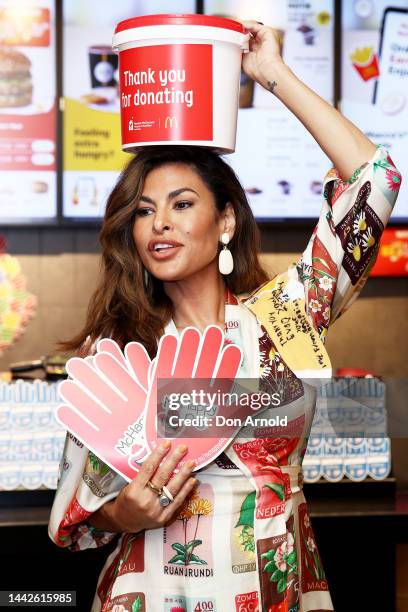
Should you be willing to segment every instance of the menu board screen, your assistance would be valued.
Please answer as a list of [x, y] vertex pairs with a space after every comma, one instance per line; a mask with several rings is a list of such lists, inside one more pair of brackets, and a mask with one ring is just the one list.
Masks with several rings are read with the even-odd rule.
[[[389, 150], [393, 160], [404, 176], [408, 170], [408, 2], [399, 0], [388, 1], [382, 0], [362, 0], [354, 2], [343, 2], [342, 25], [342, 112], [353, 121], [376, 143], [385, 145]], [[397, 201], [390, 222], [408, 220], [408, 184], [403, 179]]]
[[[242, 74], [238, 119], [237, 144], [235, 153], [224, 158], [234, 168], [245, 190], [254, 213], [258, 219], [273, 220], [287, 218], [316, 218], [320, 213], [323, 179], [331, 163], [305, 128], [275, 96]], [[332, 104], [334, 87], [334, 0], [310, 0], [306, 2], [287, 0], [204, 0], [204, 13], [232, 17], [242, 20], [249, 19], [259, 21], [278, 30], [283, 43], [282, 50], [283, 59], [296, 75], [320, 95]]]
[[25, 223], [34, 221], [55, 219], [57, 214], [56, 177], [56, 102], [55, 37], [55, 9], [54, 0], [33, 0], [28, 3], [0, 0], [0, 222]]
[[[118, 57], [111, 49], [113, 32], [118, 22], [139, 15], [170, 12], [174, 10], [168, 0], [147, 1], [139, 0], [121, 0], [117, 2], [106, 0], [65, 0], [63, 6], [64, 23], [63, 32], [63, 51], [64, 73], [63, 86], [64, 102], [63, 125], [64, 134], [63, 155], [63, 214], [65, 218], [94, 219], [103, 216], [107, 198], [113, 187], [121, 170], [130, 159], [130, 154], [121, 152], [121, 144], [118, 87]], [[195, 13], [195, 0], [177, 0], [177, 13]]]

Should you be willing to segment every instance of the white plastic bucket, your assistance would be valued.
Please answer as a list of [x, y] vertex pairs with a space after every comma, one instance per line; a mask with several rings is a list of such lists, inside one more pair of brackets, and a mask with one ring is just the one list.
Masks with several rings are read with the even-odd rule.
[[122, 145], [123, 151], [134, 152], [139, 146], [165, 144], [187, 144], [211, 147], [222, 152], [233, 152], [235, 148], [242, 51], [248, 51], [249, 34], [241, 23], [225, 18], [201, 15], [148, 15], [125, 20], [117, 25], [113, 38], [113, 49], [119, 53], [119, 69]]

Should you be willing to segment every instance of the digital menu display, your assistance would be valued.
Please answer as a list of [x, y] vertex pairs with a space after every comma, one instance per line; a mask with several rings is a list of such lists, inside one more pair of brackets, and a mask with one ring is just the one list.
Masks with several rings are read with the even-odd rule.
[[[97, 219], [103, 216], [107, 198], [121, 170], [131, 157], [121, 149], [118, 89], [118, 57], [111, 49], [113, 30], [119, 21], [138, 15], [174, 12], [174, 5], [168, 0], [119, 0], [63, 0], [63, 11], [63, 112], [62, 141], [63, 151], [62, 212], [65, 219]], [[0, 223], [23, 223], [57, 219], [56, 52], [55, 0], [0, 0]], [[404, 0], [351, 0], [342, 2], [341, 32], [342, 50], [341, 110], [376, 143], [385, 145], [404, 175], [408, 169], [408, 3]], [[275, 96], [242, 74], [239, 107], [236, 153], [224, 157], [235, 170], [245, 189], [255, 215], [259, 220], [314, 219], [320, 213], [323, 177], [332, 164], [305, 128]], [[282, 56], [297, 76], [328, 101], [333, 102], [334, 80], [334, 0], [202, 0], [203, 13], [241, 19], [255, 19], [278, 29], [283, 42]], [[404, 181], [390, 222], [408, 221], [408, 182]], [[195, 13], [197, 4], [194, 0], [177, 0], [177, 13]]]
[[[242, 72], [238, 122], [236, 152], [224, 158], [235, 170], [245, 190], [254, 213], [258, 219], [273, 220], [288, 218], [316, 218], [320, 214], [323, 179], [332, 164], [305, 128], [274, 95], [249, 79]], [[204, 9], [206, 14], [226, 16], [243, 20], [249, 19], [259, 21], [278, 30], [282, 40], [282, 58], [298, 77], [329, 102], [333, 103], [334, 81], [334, 2], [330, 0], [310, 0], [306, 2], [287, 0], [252, 0], [205, 0]]]
[[[63, 4], [63, 56], [64, 70], [63, 87], [64, 101], [63, 124], [64, 137], [63, 148], [63, 214], [65, 218], [88, 219], [100, 218], [104, 213], [107, 198], [113, 187], [121, 170], [130, 158], [130, 154], [121, 152], [121, 144], [118, 87], [118, 57], [112, 50], [112, 36], [117, 23], [125, 19], [145, 14], [174, 12], [174, 5], [166, 0], [122, 0], [115, 2], [108, 0], [65, 0]], [[195, 0], [177, 0], [177, 13], [195, 13]]]
[[[378, 0], [358, 0], [342, 3], [342, 95], [341, 106], [342, 112], [362, 129], [371, 140], [388, 148], [395, 163], [404, 177], [408, 170], [408, 2], [399, 0], [390, 1]], [[391, 222], [408, 220], [408, 183], [403, 180], [397, 201], [391, 217]]]
[[34, 221], [55, 219], [57, 214], [56, 175], [56, 126], [55, 9], [54, 0], [34, 0], [27, 2], [0, 0], [0, 222], [25, 223]]

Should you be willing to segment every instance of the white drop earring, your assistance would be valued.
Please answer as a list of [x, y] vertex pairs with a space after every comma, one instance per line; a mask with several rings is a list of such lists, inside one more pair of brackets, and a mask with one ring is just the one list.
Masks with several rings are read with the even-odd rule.
[[224, 246], [223, 247], [219, 254], [219, 270], [221, 274], [226, 275], [230, 274], [234, 268], [234, 264], [232, 255], [231, 251], [227, 247], [230, 240], [227, 231], [221, 235], [221, 241]]
[[143, 268], [143, 276], [144, 284], [146, 288], [147, 289], [149, 285], [149, 274], [146, 268]]

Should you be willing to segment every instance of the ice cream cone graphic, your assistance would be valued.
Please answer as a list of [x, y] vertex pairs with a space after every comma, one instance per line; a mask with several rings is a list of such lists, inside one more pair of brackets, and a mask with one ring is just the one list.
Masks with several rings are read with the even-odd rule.
[[376, 53], [374, 53], [372, 47], [365, 47], [363, 48], [357, 48], [350, 56], [353, 65], [363, 80], [366, 81], [379, 76], [378, 58]]

